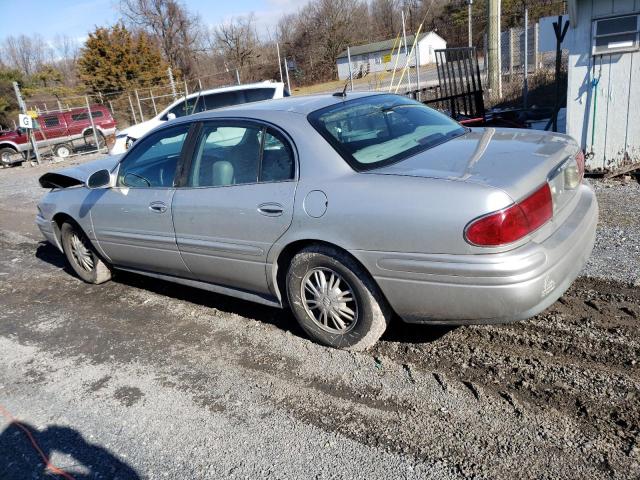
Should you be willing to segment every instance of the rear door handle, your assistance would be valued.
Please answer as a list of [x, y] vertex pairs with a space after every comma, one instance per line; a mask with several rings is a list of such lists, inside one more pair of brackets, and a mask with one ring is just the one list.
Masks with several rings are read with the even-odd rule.
[[149, 209], [154, 212], [157, 213], [162, 213], [166, 212], [167, 208], [167, 206], [164, 202], [158, 201], [154, 201], [149, 204]]
[[284, 211], [284, 207], [277, 203], [265, 203], [258, 206], [258, 212], [263, 215], [268, 216], [276, 217], [282, 215]]

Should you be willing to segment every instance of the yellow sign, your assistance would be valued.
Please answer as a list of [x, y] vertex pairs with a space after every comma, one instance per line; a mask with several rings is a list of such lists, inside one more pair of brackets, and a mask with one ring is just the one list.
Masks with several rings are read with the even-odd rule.
[[384, 63], [389, 63], [391, 60], [392, 56], [391, 54], [387, 54], [382, 57], [383, 64]]
[[36, 111], [32, 110], [31, 111], [27, 111], [27, 115], [34, 119], [36, 119], [38, 117], [38, 113]]

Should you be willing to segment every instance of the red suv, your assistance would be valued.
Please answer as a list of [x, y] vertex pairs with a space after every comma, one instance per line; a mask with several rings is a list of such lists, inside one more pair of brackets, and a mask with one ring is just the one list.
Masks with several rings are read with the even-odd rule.
[[[51, 146], [54, 154], [60, 157], [68, 157], [78, 145], [77, 140], [83, 140], [82, 145], [95, 145], [95, 139], [90, 119], [86, 108], [77, 108], [66, 111], [46, 113], [41, 115], [36, 119], [40, 127], [34, 130], [38, 147]], [[14, 131], [0, 132], [0, 161], [6, 164], [15, 163], [14, 154], [20, 152], [25, 152], [30, 147], [26, 130], [18, 129]], [[105, 137], [114, 133], [116, 129], [116, 123], [108, 109], [104, 105], [96, 104], [91, 106], [91, 112], [98, 139], [98, 144], [101, 148], [105, 143]], [[23, 161], [19, 157], [18, 162]]]

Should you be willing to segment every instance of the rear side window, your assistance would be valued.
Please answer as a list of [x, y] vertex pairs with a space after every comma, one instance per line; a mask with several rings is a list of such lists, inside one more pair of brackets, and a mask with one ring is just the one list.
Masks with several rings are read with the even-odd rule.
[[263, 130], [259, 127], [239, 126], [229, 126], [214, 124], [204, 124], [193, 159], [188, 186], [195, 187], [213, 187], [252, 183], [257, 182], [261, 152]]
[[241, 91], [228, 91], [218, 93], [210, 94], [203, 97], [204, 101], [204, 110], [211, 110], [239, 104], [245, 103], [243, 96]]
[[293, 153], [290, 144], [277, 132], [267, 129], [265, 133], [260, 176], [260, 182], [284, 181], [293, 179], [295, 171]]
[[[72, 120], [75, 121], [79, 121], [88, 120], [89, 118], [87, 111], [82, 113], [74, 114], [71, 115]], [[99, 118], [103, 116], [103, 112], [101, 111], [92, 111], [91, 113], [93, 118]]]
[[255, 125], [237, 124], [225, 124], [216, 122], [204, 124], [195, 149], [188, 180], [188, 187], [215, 187], [266, 182], [286, 181], [294, 178], [295, 171], [294, 156], [290, 143], [279, 133], [268, 128]]
[[59, 117], [55, 116], [51, 116], [53, 117], [44, 117], [43, 116], [42, 121], [46, 128], [47, 127], [55, 127], [60, 125]]
[[383, 166], [402, 160], [467, 132], [467, 130], [449, 117], [406, 97], [397, 95], [374, 95], [338, 103], [312, 113], [307, 117], [314, 127], [355, 170], [366, 170]]
[[244, 91], [246, 100], [247, 103], [251, 102], [267, 100], [273, 98], [275, 93], [275, 89], [271, 88], [257, 88], [255, 89], [249, 89]]

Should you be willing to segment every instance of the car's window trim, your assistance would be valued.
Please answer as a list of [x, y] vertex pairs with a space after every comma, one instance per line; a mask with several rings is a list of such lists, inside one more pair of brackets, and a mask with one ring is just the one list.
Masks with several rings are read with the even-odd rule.
[[[366, 164], [359, 162], [349, 153], [344, 148], [329, 132], [326, 128], [323, 128], [319, 121], [319, 117], [325, 112], [329, 111], [341, 104], [333, 104], [311, 112], [307, 115], [307, 119], [317, 133], [319, 133], [330, 145], [339, 156], [356, 172], [365, 172], [389, 166], [403, 161], [414, 156], [425, 152], [451, 140], [467, 134], [471, 129], [460, 124], [450, 117], [451, 121], [458, 124], [462, 130], [459, 135], [449, 137], [445, 137], [440, 141], [432, 144], [425, 148], [398, 158], [391, 157], [388, 159], [370, 164]], [[350, 103], [356, 103], [364, 99], [378, 96], [372, 95], [343, 101], [342, 105]], [[391, 96], [394, 94], [385, 94], [379, 96]]]
[[[197, 134], [194, 134], [191, 140], [193, 143], [190, 154], [184, 158], [184, 172], [180, 179], [180, 183], [176, 184], [175, 188], [186, 189], [194, 189], [217, 188], [239, 187], [262, 184], [271, 184], [291, 182], [298, 182], [300, 169], [299, 162], [299, 157], [297, 147], [291, 136], [284, 130], [280, 127], [269, 122], [259, 119], [239, 117], [216, 117], [210, 119], [198, 120]], [[263, 142], [261, 145], [259, 169], [258, 176], [256, 182], [227, 185], [211, 186], [189, 186], [188, 181], [195, 152], [198, 143], [201, 130], [205, 124], [216, 123], [221, 123], [223, 122], [231, 122], [236, 126], [248, 126], [262, 129], [264, 133], [270, 129], [280, 134], [290, 147], [293, 158], [294, 171], [293, 178], [284, 180], [264, 181], [260, 181], [260, 172], [262, 168]], [[263, 134], [263, 140], [266, 135]]]
[[116, 183], [113, 188], [119, 189], [162, 190], [173, 189], [177, 188], [176, 184], [182, 172], [186, 151], [193, 140], [193, 132], [196, 122], [187, 122], [173, 123], [154, 130], [145, 136], [158, 133], [188, 125], [187, 135], [183, 143], [177, 163], [172, 186], [140, 187], [123, 185], [117, 184], [120, 177], [120, 171], [122, 163], [138, 148], [141, 143], [137, 140], [129, 151], [127, 151], [114, 168], [111, 173], [116, 175]]

